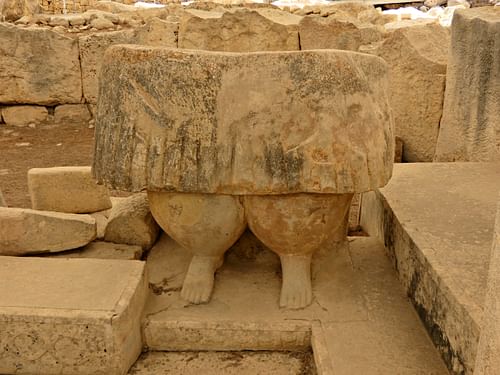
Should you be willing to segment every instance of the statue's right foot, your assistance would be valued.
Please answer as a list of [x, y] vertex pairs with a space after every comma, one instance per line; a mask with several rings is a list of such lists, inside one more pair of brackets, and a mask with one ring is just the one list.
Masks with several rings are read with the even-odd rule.
[[299, 309], [308, 306], [312, 301], [312, 297], [311, 274], [310, 270], [311, 264], [311, 255], [284, 255], [280, 256], [282, 268], [282, 285], [280, 299], [280, 308]]
[[207, 303], [210, 299], [214, 284], [214, 275], [216, 270], [222, 265], [223, 259], [222, 257], [198, 256], [194, 255], [192, 259], [185, 277], [181, 293], [181, 297], [191, 303], [196, 304]]

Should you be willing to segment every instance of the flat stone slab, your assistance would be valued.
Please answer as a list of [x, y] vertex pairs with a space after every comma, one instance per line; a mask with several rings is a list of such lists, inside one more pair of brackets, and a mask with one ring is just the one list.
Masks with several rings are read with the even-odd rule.
[[135, 191], [143, 190], [235, 194], [287, 194], [301, 192], [334, 193], [338, 194], [367, 191], [385, 185], [390, 177], [394, 155], [393, 125], [387, 95], [387, 65], [378, 57], [346, 51], [331, 50], [290, 52], [228, 53], [166, 49], [135, 46], [113, 46], [107, 50], [102, 66], [96, 118], [96, 143], [93, 171], [98, 181], [118, 190]]
[[393, 177], [388, 185], [375, 193], [364, 194], [361, 218], [361, 226], [370, 234], [384, 239], [387, 251], [397, 269], [404, 287], [451, 371], [457, 374], [472, 374], [480, 328], [492, 242], [498, 194], [500, 187], [500, 163], [433, 163], [429, 164], [395, 164]]
[[[362, 374], [380, 374], [382, 369], [404, 368], [406, 374], [447, 374], [446, 369], [408, 301], [388, 260], [383, 253], [383, 247], [376, 240], [368, 238], [355, 238], [349, 245], [334, 249], [326, 249], [315, 258], [313, 266], [313, 304], [303, 310], [285, 310], [278, 307], [281, 280], [279, 259], [247, 232], [227, 254], [225, 263], [217, 273], [215, 287], [211, 301], [204, 305], [189, 305], [180, 298], [180, 288], [191, 256], [167, 236], [163, 236], [150, 252], [147, 263], [151, 293], [147, 304], [144, 325], [144, 336], [149, 350], [306, 350], [312, 346], [319, 374], [331, 374], [328, 369], [338, 362], [347, 363], [356, 357]], [[363, 356], [356, 346], [370, 336], [370, 356]], [[336, 337], [340, 329], [346, 338], [349, 334], [358, 336], [349, 338], [352, 345], [344, 346]], [[338, 374], [352, 374], [346, 365]]]
[[32, 253], [64, 251], [84, 246], [96, 238], [96, 220], [89, 215], [83, 215], [33, 210], [29, 209], [0, 207], [0, 255], [23, 255]]
[[13, 374], [124, 374], [141, 353], [140, 317], [147, 293], [144, 262], [134, 261], [120, 261], [85, 259], [61, 259], [0, 257], [0, 278], [2, 285], [0, 296], [0, 373]]

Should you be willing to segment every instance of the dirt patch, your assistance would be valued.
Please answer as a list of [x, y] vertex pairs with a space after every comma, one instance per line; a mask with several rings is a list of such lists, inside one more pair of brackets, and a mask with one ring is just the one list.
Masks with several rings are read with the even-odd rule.
[[0, 123], [0, 187], [9, 206], [14, 207], [31, 207], [27, 184], [27, 172], [30, 168], [39, 167], [71, 166], [92, 165], [94, 129], [89, 129], [88, 124], [74, 125], [40, 125], [34, 128], [9, 126]]

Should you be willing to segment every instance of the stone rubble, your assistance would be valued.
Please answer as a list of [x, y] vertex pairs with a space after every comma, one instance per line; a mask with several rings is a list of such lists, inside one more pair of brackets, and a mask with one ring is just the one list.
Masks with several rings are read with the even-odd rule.
[[108, 209], [112, 207], [108, 191], [104, 186], [98, 185], [92, 176], [90, 167], [82, 166], [84, 167], [64, 167], [42, 168], [33, 168], [28, 171], [28, 185], [33, 209], [51, 211], [71, 213], [91, 213]]
[[88, 215], [82, 215], [43, 211], [19, 208], [12, 208], [0, 207], [0, 255], [23, 255], [44, 252], [56, 252], [81, 247], [93, 241], [96, 237], [96, 224], [94, 219]]
[[153, 218], [151, 213], [146, 193], [139, 193], [120, 200], [113, 207], [110, 213], [104, 236], [105, 241], [124, 244], [141, 246], [143, 250], [147, 250], [151, 248], [157, 239], [160, 230], [158, 225]]

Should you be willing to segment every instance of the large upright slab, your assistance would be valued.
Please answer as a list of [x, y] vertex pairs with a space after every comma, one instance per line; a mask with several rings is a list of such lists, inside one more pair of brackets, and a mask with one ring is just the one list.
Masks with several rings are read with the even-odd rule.
[[76, 40], [66, 37], [48, 29], [23, 28], [5, 23], [0, 23], [0, 103], [6, 104], [25, 103], [32, 103], [40, 105], [47, 105], [65, 103], [80, 103], [82, 96], [82, 88], [78, 44]]
[[0, 257], [0, 374], [125, 374], [141, 352], [142, 346], [140, 328], [140, 319], [148, 288], [143, 262], [87, 259], [57, 259]]
[[442, 111], [445, 86], [448, 52], [450, 39], [448, 30], [436, 23], [419, 24], [414, 22], [410, 23], [399, 22], [391, 24], [383, 41], [369, 46], [362, 46], [360, 51], [374, 54], [382, 58], [388, 63], [390, 71], [390, 100], [394, 115], [395, 127], [395, 135], [401, 138], [404, 144], [403, 153], [403, 159], [408, 162], [432, 162], [435, 153]]
[[391, 114], [387, 96], [386, 64], [378, 57], [351, 52], [330, 50], [294, 52], [249, 53], [243, 54], [177, 50], [132, 46], [114, 46], [107, 51], [101, 72], [99, 98], [96, 119], [96, 138], [93, 171], [98, 180], [120, 190], [137, 191], [141, 190], [231, 194], [288, 194], [298, 192], [331, 193], [343, 194], [370, 190], [386, 184], [391, 174], [394, 151]]
[[443, 113], [436, 151], [435, 161], [500, 161], [500, 7], [481, 7], [463, 10], [458, 10], [453, 17], [451, 43], [451, 47], [446, 78], [446, 87]]
[[492, 251], [490, 261], [488, 281], [481, 330], [481, 334], [477, 352], [474, 371], [474, 375], [495, 375], [500, 367], [500, 331], [500, 195], [499, 195], [494, 233], [493, 236]]

